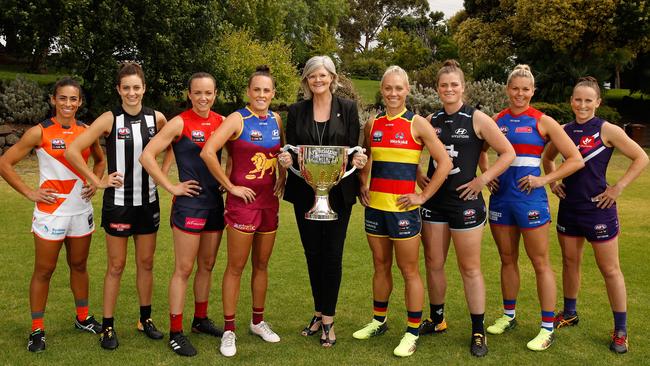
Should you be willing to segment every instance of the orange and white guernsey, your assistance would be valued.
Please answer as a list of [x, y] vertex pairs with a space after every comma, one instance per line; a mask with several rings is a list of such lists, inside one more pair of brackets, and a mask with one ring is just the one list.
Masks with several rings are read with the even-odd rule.
[[[92, 209], [92, 203], [81, 198], [81, 193], [85, 180], [80, 173], [71, 166], [64, 157], [65, 150], [86, 128], [83, 123], [75, 121], [69, 126], [64, 126], [58, 123], [53, 117], [38, 124], [42, 132], [41, 144], [36, 149], [39, 165], [40, 179], [39, 188], [50, 188], [56, 190], [56, 202], [52, 204], [40, 202], [36, 204], [36, 211], [46, 214], [52, 214], [58, 216], [71, 216], [84, 213]], [[90, 152], [90, 147], [82, 151], [82, 158], [87, 162]]]
[[371, 177], [369, 192], [369, 206], [375, 209], [392, 212], [411, 211], [419, 206], [414, 206], [404, 209], [400, 209], [397, 204], [397, 198], [404, 194], [414, 193], [416, 185], [416, 172], [423, 147], [421, 143], [415, 140], [412, 133], [412, 123], [415, 117], [414, 113], [405, 109], [400, 113], [394, 116], [389, 116], [384, 112], [377, 115], [374, 120], [370, 134], [370, 142], [372, 162]]

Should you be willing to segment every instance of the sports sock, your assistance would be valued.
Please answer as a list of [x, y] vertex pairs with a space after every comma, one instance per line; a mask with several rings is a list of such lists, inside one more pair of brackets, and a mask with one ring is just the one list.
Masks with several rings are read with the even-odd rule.
[[626, 325], [627, 321], [627, 312], [619, 312], [613, 311], [615, 331], [623, 331], [626, 335], [627, 333]]
[[206, 301], [202, 302], [195, 302], [195, 307], [194, 318], [200, 319], [204, 319], [207, 318], [207, 313], [208, 303], [209, 302]]
[[77, 320], [81, 322], [85, 321], [87, 319], [89, 311], [88, 308], [88, 300], [86, 299], [76, 299], [75, 302], [76, 312], [77, 316]]
[[440, 304], [430, 304], [430, 315], [432, 320], [434, 324], [440, 324], [444, 319], [444, 303]]
[[421, 321], [422, 315], [422, 311], [407, 311], [407, 327], [406, 332], [410, 333], [416, 336], [419, 336], [419, 329]]
[[373, 300], [373, 318], [378, 321], [382, 323], [385, 322], [387, 314], [388, 301], [383, 302], [381, 301]]
[[484, 326], [484, 313], [481, 314], [470, 314], [471, 316], [472, 328], [472, 334], [476, 334], [477, 333], [485, 335]]
[[516, 299], [511, 300], [503, 299], [504, 316], [505, 315], [506, 315], [511, 318], [515, 318], [516, 314], [516, 309], [515, 311], [516, 305]]
[[38, 329], [44, 330], [44, 311], [40, 312], [33, 312], [31, 313], [32, 323], [32, 328], [31, 330], [32, 332]]
[[224, 315], [224, 331], [235, 331], [235, 314], [231, 314], [233, 315]]
[[151, 318], [151, 305], [147, 305], [145, 306], [140, 306], [140, 322], [143, 323], [148, 319]]
[[255, 326], [264, 320], [264, 309], [263, 307], [259, 308], [253, 307], [252, 310], [252, 322]]
[[578, 299], [564, 297], [564, 313], [565, 319], [567, 315], [571, 316], [576, 314], [577, 300]]
[[109, 328], [110, 327], [114, 327], [114, 319], [113, 317], [107, 318], [108, 317], [103, 317], [102, 322], [102, 328], [105, 329]]
[[170, 312], [170, 338], [172, 334], [183, 332], [182, 331], [183, 323], [183, 314], [171, 314]]
[[554, 315], [555, 317], [554, 311], [541, 311], [541, 328], [543, 328], [547, 330], [552, 332], [554, 328]]

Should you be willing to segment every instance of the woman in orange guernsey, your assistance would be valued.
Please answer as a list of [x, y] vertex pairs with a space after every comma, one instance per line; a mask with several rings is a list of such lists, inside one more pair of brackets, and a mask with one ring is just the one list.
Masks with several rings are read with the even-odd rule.
[[[32, 223], [35, 248], [35, 262], [29, 290], [32, 322], [32, 330], [27, 347], [30, 352], [39, 352], [45, 350], [45, 334], [43, 320], [49, 288], [50, 279], [55, 269], [60, 250], [65, 243], [67, 261], [70, 271], [70, 285], [74, 296], [77, 313], [74, 323], [75, 327], [95, 334], [101, 332], [101, 326], [93, 317], [88, 315], [88, 293], [89, 281], [86, 266], [92, 234], [95, 229], [91, 199], [95, 193], [95, 188], [87, 184], [85, 180], [67, 161], [63, 155], [70, 143], [85, 130], [86, 126], [74, 117], [82, 102], [81, 88], [78, 82], [69, 78], [63, 78], [56, 83], [50, 100], [55, 110], [54, 116], [27, 130], [18, 143], [11, 147], [0, 159], [0, 175], [17, 191], [36, 203]], [[32, 149], [36, 150], [39, 163], [40, 180], [38, 189], [31, 189], [15, 171], [14, 166], [29, 154]], [[101, 177], [105, 167], [104, 154], [96, 140], [91, 146], [82, 152], [84, 161], [92, 154], [95, 174]]]
[[[405, 102], [410, 89], [406, 72], [398, 66], [390, 66], [384, 74], [380, 86], [387, 111], [378, 115], [365, 126], [365, 145], [371, 159], [360, 175], [361, 200], [365, 207], [365, 226], [374, 264], [373, 287], [373, 298], [374, 316], [371, 322], [353, 334], [353, 338], [366, 339], [384, 333], [387, 329], [386, 319], [388, 302], [392, 289], [392, 275], [391, 270], [394, 250], [397, 263], [404, 279], [408, 324], [405, 334], [393, 353], [397, 356], [406, 357], [414, 353], [419, 335], [424, 289], [419, 273], [419, 240], [421, 225], [419, 206], [432, 196], [441, 185], [452, 167], [452, 163], [430, 124], [422, 117], [407, 110]], [[425, 189], [420, 193], [415, 192], [417, 169], [424, 144], [438, 168]], [[369, 188], [367, 183], [370, 166], [372, 170]]]

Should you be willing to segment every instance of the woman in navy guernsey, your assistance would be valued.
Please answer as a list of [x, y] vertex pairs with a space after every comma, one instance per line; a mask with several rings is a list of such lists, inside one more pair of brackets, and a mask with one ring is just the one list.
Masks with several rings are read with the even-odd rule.
[[[498, 126], [514, 147], [517, 156], [508, 169], [490, 184], [491, 193], [489, 215], [491, 230], [501, 258], [501, 285], [503, 300], [503, 315], [486, 329], [490, 334], [501, 334], [516, 326], [515, 306], [520, 284], [518, 262], [520, 237], [523, 237], [524, 245], [535, 271], [541, 311], [541, 324], [539, 334], [526, 344], [530, 350], [541, 351], [550, 347], [554, 340], [553, 323], [556, 300], [556, 283], [549, 257], [548, 225], [551, 219], [544, 185], [551, 183], [574, 172], [583, 166], [579, 153], [559, 124], [555, 120], [530, 106], [530, 101], [535, 91], [534, 78], [528, 65], [519, 65], [509, 74], [506, 90], [509, 100], [509, 107], [501, 112], [494, 118]], [[541, 156], [547, 141], [552, 141], [566, 160], [558, 170], [541, 176]], [[481, 169], [488, 167], [487, 156], [484, 154]]]
[[[81, 87], [77, 81], [66, 77], [56, 82], [50, 101], [54, 109], [54, 115], [26, 131], [19, 141], [0, 158], [0, 174], [13, 188], [35, 204], [32, 224], [35, 252], [34, 268], [29, 288], [29, 294], [32, 324], [27, 349], [32, 352], [40, 352], [46, 349], [44, 318], [51, 277], [56, 267], [61, 248], [65, 245], [67, 262], [70, 270], [70, 284], [76, 307], [75, 327], [95, 334], [101, 332], [101, 326], [88, 311], [89, 278], [87, 268], [87, 261], [92, 235], [95, 229], [91, 199], [96, 191], [64, 158], [66, 147], [86, 130], [86, 125], [75, 119], [75, 115], [82, 102]], [[35, 189], [27, 186], [13, 167], [29, 154], [35, 148], [39, 164], [39, 187]], [[104, 154], [97, 140], [91, 146], [83, 151], [82, 155], [86, 160], [92, 155], [94, 163], [93, 169], [97, 175], [102, 176], [105, 168]]]
[[[383, 76], [379, 87], [387, 109], [365, 124], [365, 145], [371, 159], [360, 174], [361, 203], [365, 206], [365, 228], [374, 263], [373, 287], [373, 316], [372, 321], [352, 335], [357, 339], [365, 339], [382, 334], [387, 330], [387, 311], [389, 298], [392, 291], [392, 272], [393, 252], [405, 282], [407, 326], [404, 336], [393, 352], [395, 356], [404, 357], [412, 355], [415, 351], [418, 338], [424, 292], [419, 272], [419, 238], [421, 226], [419, 206], [432, 196], [443, 183], [452, 166], [443, 146], [429, 123], [422, 117], [407, 110], [405, 102], [410, 89], [407, 73], [398, 66], [390, 66]], [[416, 172], [423, 146], [427, 147], [431, 158], [437, 162], [438, 169], [422, 192], [416, 194]], [[369, 172], [372, 177], [368, 183]]]
[[[97, 118], [81, 136], [71, 144], [65, 155], [72, 165], [82, 173], [93, 186], [104, 189], [102, 213], [102, 226], [106, 233], [106, 244], [108, 265], [104, 281], [102, 334], [99, 341], [102, 348], [112, 350], [119, 346], [114, 326], [114, 311], [119, 291], [121, 278], [126, 262], [128, 238], [132, 235], [135, 243], [136, 269], [136, 281], [140, 306], [140, 316], [135, 326], [151, 339], [162, 339], [163, 335], [155, 326], [151, 318], [151, 307], [153, 284], [153, 262], [160, 217], [159, 201], [155, 183], [141, 165], [138, 159], [148, 142], [166, 123], [165, 117], [159, 112], [143, 106], [142, 101], [145, 90], [144, 72], [136, 63], [126, 63], [121, 66], [116, 79], [116, 89], [121, 98], [121, 105]], [[105, 137], [109, 176], [102, 180], [88, 168], [80, 152], [101, 136]], [[163, 164], [164, 171], [168, 171], [172, 156], [168, 153]]]
[[[614, 319], [614, 329], [609, 349], [616, 353], [625, 353], [628, 349], [627, 335], [626, 288], [618, 257], [618, 240], [619, 226], [617, 214], [616, 201], [624, 189], [637, 178], [648, 164], [648, 157], [642, 148], [624, 133], [620, 127], [596, 117], [595, 113], [601, 102], [600, 91], [597, 80], [592, 77], [581, 78], [573, 90], [571, 104], [576, 120], [564, 125], [564, 129], [579, 150], [585, 165], [582, 169], [563, 179], [562, 183], [551, 183], [551, 189], [560, 199], [557, 227], [558, 238], [562, 249], [564, 308], [556, 317], [555, 324], [556, 328], [577, 325], [579, 320], [576, 305], [580, 284], [580, 268], [585, 239], [591, 243], [595, 254], [596, 262], [603, 276]], [[611, 185], [606, 182], [606, 170], [614, 148], [618, 149], [632, 162], [625, 173], [616, 184]], [[555, 172], [555, 159], [559, 151], [554, 143], [550, 143], [544, 154], [543, 161], [546, 172]]]
[[[248, 258], [252, 254], [252, 317], [249, 330], [267, 342], [279, 342], [280, 338], [264, 320], [264, 308], [268, 279], [268, 263], [273, 249], [278, 222], [279, 198], [282, 194], [286, 177], [286, 169], [278, 169], [277, 158], [282, 142], [282, 124], [278, 114], [268, 109], [275, 94], [275, 82], [267, 66], [259, 66], [249, 79], [247, 91], [249, 105], [229, 115], [218, 130], [208, 139], [200, 155], [212, 174], [227, 192], [225, 219], [226, 225], [228, 258], [222, 285], [222, 296], [225, 326], [220, 348], [220, 352], [227, 357], [236, 355], [235, 316], [240, 288], [241, 277]], [[224, 173], [216, 153], [225, 145], [232, 162], [232, 168], [229, 176]]]
[[[200, 153], [206, 141], [220, 125], [224, 118], [211, 110], [217, 95], [216, 80], [208, 73], [197, 73], [192, 75], [188, 83], [188, 97], [191, 102], [191, 108], [170, 120], [160, 132], [152, 139], [143, 152], [140, 158], [142, 165], [158, 184], [173, 195], [173, 202], [170, 220], [174, 241], [175, 267], [169, 286], [170, 322], [169, 346], [176, 353], [183, 356], [194, 356], [197, 352], [183, 332], [183, 312], [188, 281], [197, 262], [197, 270], [194, 279], [194, 290], [195, 308], [192, 331], [220, 337], [222, 333], [207, 316], [207, 311], [212, 273], [224, 225], [223, 213], [224, 206], [218, 182], [214, 178], [200, 157]], [[161, 169], [156, 161], [156, 155], [172, 145], [179, 172], [179, 183], [173, 183]]]
[[[485, 205], [481, 192], [486, 183], [505, 170], [514, 157], [514, 152], [507, 140], [500, 132], [489, 116], [464, 103], [463, 98], [465, 83], [464, 74], [457, 61], [447, 59], [437, 74], [437, 90], [444, 107], [431, 116], [431, 123], [447, 151], [453, 163], [453, 167], [442, 186], [433, 197], [423, 204], [421, 210], [423, 224], [422, 239], [424, 250], [431, 317], [422, 323], [421, 334], [444, 332], [447, 328], [444, 312], [446, 289], [445, 264], [450, 245], [453, 241], [472, 326], [470, 352], [475, 357], [485, 356], [488, 351], [484, 330], [485, 288], [481, 267], [481, 244], [486, 215]], [[477, 177], [476, 172], [481, 151], [485, 142], [501, 155], [494, 165]], [[418, 184], [422, 187], [429, 185], [429, 179], [438, 169], [434, 161], [430, 160], [427, 175], [419, 174]]]

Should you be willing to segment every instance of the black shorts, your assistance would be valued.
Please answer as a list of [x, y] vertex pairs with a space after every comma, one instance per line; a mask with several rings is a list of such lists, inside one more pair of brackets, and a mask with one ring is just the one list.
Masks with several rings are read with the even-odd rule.
[[203, 232], [218, 232], [223, 231], [225, 226], [224, 219], [224, 211], [223, 204], [219, 207], [208, 209], [191, 208], [176, 204], [173, 204], [170, 216], [170, 225], [184, 232], [192, 234], [199, 234]]
[[158, 230], [160, 222], [160, 212], [159, 201], [139, 206], [118, 206], [104, 202], [102, 209], [102, 226], [107, 234], [119, 237], [127, 237], [133, 235], [142, 235], [156, 233]]
[[403, 240], [418, 236], [421, 230], [421, 222], [418, 208], [410, 211], [396, 212], [384, 211], [369, 207], [365, 207], [365, 230], [368, 236], [387, 237], [393, 240]]
[[486, 220], [486, 208], [483, 200], [468, 201], [461, 205], [449, 205], [443, 204], [431, 205], [428, 207], [421, 207], [421, 215], [423, 223], [433, 223], [448, 224], [450, 230], [469, 230], [484, 225]]

